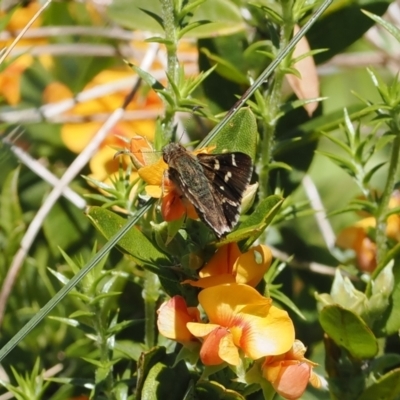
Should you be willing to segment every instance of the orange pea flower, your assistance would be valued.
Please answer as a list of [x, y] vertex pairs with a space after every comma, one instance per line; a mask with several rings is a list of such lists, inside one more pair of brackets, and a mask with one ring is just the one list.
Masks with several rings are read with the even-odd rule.
[[314, 387], [318, 388], [322, 385], [319, 378], [313, 371], [313, 367], [317, 365], [304, 357], [306, 349], [303, 343], [297, 339], [290, 350], [284, 354], [275, 356], [267, 356], [262, 365], [262, 370], [264, 378], [270, 382], [278, 394], [284, 398], [290, 400], [299, 399], [305, 390], [309, 381]]
[[[368, 231], [375, 228], [376, 224], [376, 221], [374, 217], [369, 216], [359, 221], [352, 226], [346, 228], [338, 235], [336, 243], [338, 247], [345, 249], [351, 249], [355, 252], [357, 264], [360, 270], [367, 272], [372, 272], [376, 267], [376, 243], [368, 235]], [[398, 242], [400, 241], [400, 215], [396, 214], [392, 214], [387, 219], [386, 224], [386, 234], [388, 238]], [[400, 191], [395, 191], [392, 195], [389, 204], [389, 210], [400, 206]]]
[[179, 342], [185, 345], [197, 340], [189, 331], [186, 326], [188, 322], [196, 322], [200, 321], [200, 315], [199, 310], [195, 307], [187, 307], [184, 297], [178, 296], [174, 296], [173, 298], [163, 303], [157, 311], [158, 316], [157, 321], [158, 331], [164, 336], [168, 338]]
[[272, 258], [272, 254], [269, 248], [264, 245], [260, 245], [253, 247], [245, 253], [241, 253], [237, 243], [233, 242], [226, 245], [221, 246], [203, 269], [199, 273], [200, 280], [195, 281], [187, 280], [182, 283], [188, 283], [194, 286], [204, 288], [214, 286], [225, 283], [237, 283], [246, 284], [255, 287], [262, 279], [271, 264]]
[[286, 312], [272, 306], [272, 300], [264, 297], [250, 286], [236, 283], [215, 286], [202, 290], [199, 295], [199, 301], [210, 322], [208, 323], [188, 322], [187, 327], [191, 334], [203, 340], [200, 352], [200, 357], [204, 365], [216, 365], [226, 362], [232, 365], [237, 365], [241, 362], [239, 350], [252, 360], [256, 360], [267, 355], [276, 355], [284, 353], [290, 349], [294, 341], [294, 325]]
[[[145, 190], [148, 195], [154, 198], [162, 198], [161, 205], [161, 214], [166, 222], [177, 220], [185, 215], [192, 219], [197, 219], [198, 217], [193, 205], [184, 198], [179, 190], [168, 178], [166, 173], [168, 166], [160, 156], [156, 162], [151, 163], [148, 154], [154, 152], [149, 143], [147, 144], [139, 139], [131, 141], [131, 152], [134, 164], [139, 166], [138, 171], [139, 176], [147, 183]], [[210, 151], [210, 147], [192, 152], [193, 154], [206, 153]], [[140, 166], [141, 161], [144, 165]]]

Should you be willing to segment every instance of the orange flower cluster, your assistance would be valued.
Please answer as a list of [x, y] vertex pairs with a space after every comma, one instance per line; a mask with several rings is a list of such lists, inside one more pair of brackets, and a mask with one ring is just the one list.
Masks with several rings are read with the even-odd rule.
[[[357, 265], [360, 270], [366, 272], [372, 272], [376, 267], [376, 243], [370, 238], [368, 234], [370, 230], [375, 228], [376, 224], [375, 218], [371, 216], [368, 216], [355, 224], [345, 229], [338, 235], [336, 243], [338, 247], [345, 249], [352, 249], [355, 253]], [[386, 225], [386, 235], [388, 238], [398, 242], [400, 241], [400, 214], [392, 214], [387, 218]], [[392, 195], [389, 204], [389, 209], [400, 207], [400, 191], [395, 191]]]
[[265, 246], [259, 245], [242, 254], [235, 242], [219, 248], [209, 262], [200, 272], [199, 281], [188, 281], [182, 282], [203, 288], [198, 297], [199, 303], [207, 318], [207, 323], [201, 320], [199, 310], [195, 307], [187, 307], [185, 300], [180, 296], [176, 296], [162, 304], [158, 311], [158, 329], [163, 336], [181, 343], [189, 349], [196, 349], [200, 346], [199, 357], [204, 365], [219, 365], [223, 363], [238, 367], [244, 357], [254, 361], [261, 360], [259, 375], [269, 381], [275, 390], [285, 399], [296, 399], [301, 396], [309, 382], [318, 387], [321, 383], [312, 370], [315, 364], [304, 358], [305, 348], [303, 344], [295, 339], [294, 324], [286, 312], [274, 306], [271, 299], [263, 296], [251, 286], [258, 285], [271, 263], [271, 251]]

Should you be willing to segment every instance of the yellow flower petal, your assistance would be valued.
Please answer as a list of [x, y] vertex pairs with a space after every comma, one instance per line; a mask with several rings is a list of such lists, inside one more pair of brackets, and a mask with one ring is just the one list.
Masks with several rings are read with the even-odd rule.
[[219, 325], [210, 323], [208, 324], [201, 323], [189, 322], [187, 325], [188, 330], [195, 336], [198, 337], [203, 338], [210, 334], [213, 330], [219, 328]]
[[218, 353], [221, 359], [228, 363], [228, 364], [237, 366], [240, 362], [239, 352], [237, 347], [235, 345], [233, 339], [233, 335], [230, 333], [221, 338], [221, 339], [219, 344]]
[[0, 92], [4, 97], [7, 102], [11, 105], [17, 105], [20, 101], [20, 84], [21, 76], [27, 67], [29, 67], [33, 61], [33, 57], [27, 54], [25, 54], [12, 61], [0, 74]]
[[147, 185], [145, 188], [146, 194], [154, 198], [160, 198], [162, 195], [162, 190], [160, 186], [154, 185]]
[[238, 246], [236, 242], [234, 242], [220, 247], [207, 264], [199, 273], [199, 276], [202, 278], [224, 274], [232, 274], [233, 266], [236, 261], [241, 254]]
[[117, 172], [119, 168], [119, 160], [114, 158], [115, 150], [107, 146], [100, 149], [91, 159], [89, 165], [92, 172], [91, 176], [95, 179], [102, 181], [106, 179], [111, 175]]
[[156, 163], [140, 168], [138, 172], [140, 177], [149, 185], [157, 185], [161, 187], [162, 185], [164, 173], [168, 168], [168, 166], [161, 157]]
[[236, 274], [236, 282], [246, 284], [255, 287], [262, 279], [271, 264], [272, 258], [272, 254], [270, 250], [267, 246], [261, 245], [252, 248], [247, 252], [239, 256], [233, 268]]
[[89, 122], [81, 124], [64, 124], [61, 129], [61, 137], [64, 143], [68, 149], [76, 153], [80, 153], [86, 146], [101, 126], [101, 123], [95, 122]]
[[71, 91], [67, 86], [60, 82], [52, 82], [46, 86], [42, 94], [42, 98], [45, 103], [51, 103], [73, 98], [73, 95]]
[[215, 276], [211, 276], [204, 278], [200, 278], [200, 279], [196, 281], [192, 280], [186, 280], [181, 283], [183, 284], [190, 284], [191, 286], [203, 288], [207, 288], [223, 284], [231, 283], [235, 283], [235, 278], [230, 274], [222, 274]]
[[255, 360], [267, 355], [275, 355], [287, 352], [293, 345], [295, 334], [293, 323], [286, 312], [275, 307], [271, 306], [267, 317], [264, 318], [245, 315], [243, 319], [245, 322], [245, 328], [241, 340], [241, 346], [247, 356]]
[[208, 317], [211, 323], [216, 323], [225, 326], [231, 322], [231, 319], [235, 317], [237, 313], [241, 312], [244, 307], [250, 304], [270, 304], [271, 300], [266, 298], [261, 295], [253, 288], [247, 285], [235, 284], [227, 284], [213, 287], [207, 288], [200, 292], [199, 297], [199, 301]]

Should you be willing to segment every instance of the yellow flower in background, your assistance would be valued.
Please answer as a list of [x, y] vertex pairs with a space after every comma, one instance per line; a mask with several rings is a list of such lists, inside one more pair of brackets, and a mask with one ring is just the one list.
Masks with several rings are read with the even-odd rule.
[[204, 365], [217, 365], [225, 362], [232, 365], [239, 365], [241, 352], [247, 357], [253, 360], [269, 355], [277, 355], [289, 351], [294, 342], [294, 328], [293, 323], [286, 312], [273, 306], [271, 298], [265, 298], [250, 286], [241, 284], [225, 284], [203, 289], [199, 295], [199, 302], [208, 318], [209, 323], [188, 322], [187, 327], [192, 335], [203, 340], [200, 352], [200, 358]]
[[305, 358], [304, 355], [306, 351], [304, 344], [297, 339], [290, 350], [284, 354], [275, 356], [267, 356], [262, 365], [262, 370], [264, 378], [270, 382], [278, 394], [284, 398], [291, 400], [299, 399], [305, 391], [308, 383], [310, 383], [317, 388], [321, 387], [321, 382], [319, 378], [312, 370], [317, 364]]
[[[21, 100], [20, 87], [21, 76], [28, 67], [32, 65], [34, 59], [29, 53], [29, 49], [33, 46], [47, 43], [47, 38], [41, 38], [27, 39], [23, 37], [16, 43], [15, 49], [26, 47], [26, 52], [21, 49], [24, 53], [15, 57], [11, 55], [5, 61], [0, 70], [0, 93], [8, 104], [13, 106], [18, 104]], [[40, 8], [39, 2], [29, 2], [28, 4], [15, 10], [3, 31], [4, 34], [9, 33], [11, 38], [4, 40], [0, 40], [0, 47], [3, 48], [10, 46], [13, 42], [17, 34], [16, 32], [21, 30], [25, 27]], [[38, 58], [45, 68], [51, 66], [51, 57], [44, 55]], [[42, 19], [40, 15], [31, 26], [32, 29], [42, 26]], [[3, 11], [0, 16], [6, 17]]]
[[[64, 115], [74, 117], [81, 117], [82, 121], [75, 123], [70, 122], [62, 125], [61, 132], [61, 137], [67, 148], [76, 153], [81, 152], [104, 123], [89, 120], [99, 114], [108, 115], [121, 106], [130, 89], [127, 90], [105, 96], [83, 103], [78, 104]], [[116, 151], [127, 146], [128, 140], [139, 134], [152, 140], [155, 129], [155, 119], [144, 118], [143, 120], [127, 121], [120, 121], [114, 126], [94, 157], [90, 161], [89, 166], [92, 172], [92, 177], [103, 182], [111, 175], [117, 172], [119, 167], [119, 160], [114, 158]], [[142, 97], [138, 94], [137, 98], [128, 105], [127, 110], [155, 110], [156, 114], [162, 107], [162, 103], [153, 91]], [[46, 104], [72, 98], [72, 93], [66, 86], [58, 82], [54, 82], [45, 89], [43, 97]], [[113, 71], [105, 70], [100, 73], [89, 83], [85, 89], [124, 78], [132, 76], [131, 71]]]
[[189, 280], [183, 281], [193, 286], [204, 288], [214, 286], [225, 283], [237, 283], [246, 284], [255, 287], [262, 279], [271, 264], [272, 258], [272, 254], [269, 248], [264, 245], [260, 245], [253, 247], [244, 253], [240, 252], [238, 245], [234, 242], [220, 247], [204, 268], [199, 271], [199, 280], [195, 281]]
[[[3, 47], [8, 46], [13, 42], [16, 35], [16, 32], [22, 30], [31, 20], [41, 7], [40, 3], [36, 1], [32, 1], [24, 6], [16, 8], [7, 24], [3, 32], [10, 32], [10, 38], [6, 40], [0, 40], [0, 46]], [[35, 45], [47, 43], [46, 39], [41, 38], [29, 39], [22, 37], [17, 44], [18, 47]], [[40, 15], [32, 24], [30, 28], [32, 29], [40, 27], [42, 24], [42, 16]], [[1, 12], [0, 16], [5, 16], [5, 12]]]
[[375, 227], [375, 220], [373, 217], [369, 217], [358, 222], [352, 226], [344, 229], [338, 236], [336, 241], [336, 245], [341, 248], [354, 250], [356, 258], [356, 262], [359, 269], [366, 272], [372, 272], [376, 267], [376, 245], [368, 235], [368, 229]]
[[7, 65], [4, 70], [0, 71], [0, 93], [4, 98], [8, 104], [13, 106], [18, 104], [21, 100], [20, 91], [20, 83], [21, 77], [24, 71], [31, 65], [33, 61], [33, 57], [28, 54], [23, 54], [25, 55], [20, 56]]
[[[369, 216], [353, 224], [355, 225], [346, 228], [339, 234], [336, 241], [336, 245], [341, 248], [354, 250], [356, 257], [357, 266], [361, 271], [368, 272], [372, 272], [376, 267], [376, 243], [369, 236], [369, 231], [375, 229], [376, 221], [374, 217]], [[392, 214], [387, 218], [386, 225], [386, 235], [388, 238], [398, 242], [400, 241], [400, 214]], [[392, 195], [389, 204], [389, 209], [400, 207], [400, 191], [395, 191]]]

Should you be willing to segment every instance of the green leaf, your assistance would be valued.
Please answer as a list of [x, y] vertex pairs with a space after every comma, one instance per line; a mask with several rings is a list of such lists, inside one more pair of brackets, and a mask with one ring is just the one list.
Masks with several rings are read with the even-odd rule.
[[285, 74], [293, 75], [299, 79], [302, 79], [300, 72], [295, 68], [289, 67], [285, 67], [287, 68], [281, 68], [281, 71]]
[[128, 327], [139, 323], [139, 321], [137, 320], [127, 320], [120, 323], [119, 323], [112, 327], [107, 330], [107, 335], [109, 336], [117, 334]]
[[288, 297], [280, 290], [274, 288], [270, 290], [270, 296], [293, 311], [295, 313], [301, 318], [304, 320], [306, 320], [305, 316], [303, 314], [293, 301]]
[[245, 400], [245, 397], [233, 390], [227, 389], [219, 383], [214, 381], [208, 381], [202, 380], [197, 383], [195, 387], [195, 391], [196, 399], [201, 400]]
[[91, 226], [82, 217], [82, 211], [78, 209], [70, 203], [64, 199], [60, 199], [52, 208], [43, 224], [43, 230], [53, 254], [59, 254], [59, 248], [65, 249], [65, 250], [71, 246], [80, 242], [83, 235], [87, 234], [87, 228]]
[[130, 359], [137, 361], [140, 357], [141, 355], [146, 349], [144, 344], [127, 340], [116, 340], [114, 350], [119, 353], [116, 355], [121, 358], [125, 358]]
[[206, 48], [201, 48], [200, 51], [209, 59], [212, 66], [216, 66], [215, 70], [218, 74], [227, 79], [240, 85], [248, 85], [249, 81], [248, 77], [244, 74], [237, 68], [227, 60], [217, 55], [212, 53]]
[[[142, 266], [152, 266], [159, 270], [164, 266], [171, 265], [171, 261], [166, 254], [159, 251], [153, 244], [139, 229], [135, 227], [128, 232], [118, 243], [118, 247], [131, 256], [132, 256], [137, 263]], [[87, 216], [93, 224], [104, 236], [107, 239], [114, 235], [126, 221], [125, 219], [111, 211], [103, 208], [94, 206], [87, 209]]]
[[153, 36], [144, 40], [146, 41], [144, 42], [151, 43], [158, 43], [163, 44], [166, 46], [170, 46], [174, 43], [170, 40], [159, 36]]
[[[183, 77], [184, 83], [183, 87], [181, 89], [181, 97], [185, 98], [189, 97], [192, 93], [198, 86], [202, 84], [205, 79], [215, 70], [215, 66], [205, 71], [200, 72], [196, 77], [191, 77], [189, 78], [185, 76]], [[208, 113], [206, 118], [215, 119], [213, 115], [209, 113]], [[204, 110], [197, 110], [200, 111], [202, 116], [204, 114]]]
[[276, 11], [271, 8], [264, 5], [253, 3], [252, 2], [252, 6], [259, 8], [264, 12], [265, 12], [267, 19], [272, 21], [276, 24], [280, 26], [282, 26], [284, 23], [282, 16], [276, 12]]
[[389, 306], [379, 319], [374, 326], [374, 331], [378, 337], [383, 337], [394, 334], [399, 331], [400, 327], [400, 270], [399, 266], [400, 262], [397, 258], [393, 269], [394, 281], [394, 286], [391, 294], [389, 298]]
[[400, 42], [400, 29], [380, 17], [365, 10], [361, 10], [363, 13], [380, 25], [385, 29], [391, 34], [393, 35], [398, 42]]
[[357, 173], [357, 170], [355, 166], [349, 161], [343, 157], [340, 156], [332, 153], [330, 153], [323, 151], [316, 151], [316, 153], [327, 157], [333, 161], [339, 166], [345, 170], [350, 174], [355, 177]]
[[320, 324], [328, 336], [330, 336], [337, 345], [345, 348], [353, 357], [361, 359], [373, 358], [378, 353], [378, 344], [377, 340], [370, 329], [361, 318], [352, 312], [336, 305], [323, 307], [319, 317]]
[[356, 2], [345, 1], [337, 3], [333, 6], [315, 23], [307, 34], [307, 38], [311, 48], [316, 49], [325, 48], [330, 50], [315, 56], [316, 63], [319, 64], [330, 59], [335, 55], [341, 52], [349, 46], [357, 41], [369, 28], [373, 26], [374, 22], [361, 13], [361, 9], [366, 9], [371, 12], [381, 15], [384, 14], [391, 2], [389, 1], [363, 0]]
[[6, 252], [13, 256], [19, 245], [25, 230], [25, 226], [18, 196], [18, 181], [20, 168], [17, 168], [9, 173], [4, 182], [0, 198], [0, 226], [1, 228], [7, 236]]
[[390, 371], [388, 370], [395, 369], [399, 364], [400, 366], [400, 354], [388, 353], [389, 354], [384, 354], [374, 359], [371, 364], [371, 370], [378, 374], [383, 375], [385, 371]]
[[386, 400], [390, 400], [397, 399], [400, 394], [400, 369], [398, 368], [391, 371], [386, 374], [379, 379], [366, 389], [356, 400], [369, 400], [373, 399]]
[[165, 87], [149, 73], [145, 71], [139, 67], [133, 64], [129, 63], [128, 64], [143, 80], [145, 82], [154, 90], [157, 92], [162, 92], [166, 91]]
[[181, 20], [190, 13], [192, 13], [193, 10], [198, 7], [207, 0], [193, 0], [195, 1], [187, 2], [187, 3], [180, 11], [178, 16], [178, 20]]
[[106, 293], [103, 293], [97, 296], [89, 302], [90, 305], [94, 305], [97, 304], [103, 300], [108, 298], [117, 296], [121, 295], [121, 292], [110, 292]]
[[352, 156], [353, 153], [351, 148], [342, 140], [332, 135], [327, 133], [321, 132], [321, 134], [328, 138], [331, 141], [337, 145], [341, 148], [350, 156]]
[[148, 400], [171, 399], [183, 399], [191, 378], [186, 366], [182, 360], [173, 367], [169, 367], [165, 364], [161, 362], [158, 363], [151, 368], [145, 380], [141, 394], [141, 400]]
[[242, 222], [236, 230], [227, 235], [227, 237], [221, 240], [218, 244], [219, 246], [231, 242], [243, 241], [240, 245], [242, 251], [247, 250], [251, 245], [265, 230], [279, 210], [284, 200], [280, 196], [272, 195], [260, 202], [255, 210], [246, 220]]
[[364, 177], [363, 179], [363, 183], [367, 185], [369, 184], [369, 182], [375, 173], [382, 167], [387, 164], [387, 160], [383, 162], [379, 163], [370, 169]]
[[[166, 254], [162, 252], [135, 226], [118, 242], [119, 249], [128, 254], [140, 265], [152, 272], [158, 275], [164, 289], [169, 295], [181, 294], [181, 286], [177, 277], [170, 266], [174, 264]], [[124, 225], [126, 220], [113, 212], [100, 207], [89, 207], [87, 211], [89, 219], [102, 234], [108, 239]]]
[[220, 153], [226, 151], [233, 152], [235, 151], [242, 152], [249, 155], [254, 160], [256, 152], [256, 148], [258, 136], [256, 120], [252, 111], [248, 108], [243, 108], [237, 113], [227, 126], [225, 126], [217, 136], [210, 144], [217, 146], [213, 153]]
[[84, 317], [89, 317], [91, 318], [97, 315], [93, 312], [82, 310], [78, 310], [69, 315], [69, 319], [72, 319]]
[[[190, 12], [195, 8], [193, 15], [190, 19], [190, 23], [194, 23], [198, 21], [212, 21], [212, 23], [196, 27], [186, 36], [199, 38], [211, 37], [217, 35], [228, 35], [245, 29], [245, 25], [243, 21], [239, 7], [229, 0], [211, 0], [199, 5], [198, 1], [188, 3], [181, 11], [181, 17]], [[159, 34], [164, 33], [160, 23], [155, 16], [163, 15], [159, 0], [127, 0], [114, 0], [107, 9], [107, 15], [117, 24], [133, 30], [139, 30]], [[143, 10], [150, 10], [153, 15], [149, 15]]]
[[193, 30], [198, 27], [203, 26], [212, 22], [208, 20], [199, 20], [189, 24], [179, 31], [178, 38], [180, 39], [185, 35], [192, 30]]
[[[184, 362], [180, 362], [174, 365], [175, 355], [167, 355], [164, 347], [156, 347], [145, 353], [142, 353], [138, 361], [137, 376], [137, 390], [138, 398], [145, 400], [172, 399], [183, 399], [185, 392], [190, 380], [189, 372]], [[179, 385], [175, 384], [179, 381]]]
[[164, 25], [162, 17], [161, 17], [157, 14], [148, 10], [139, 7], [139, 11], [140, 10], [145, 13], [155, 21], [157, 22], [162, 29], [163, 31], [164, 29]]

